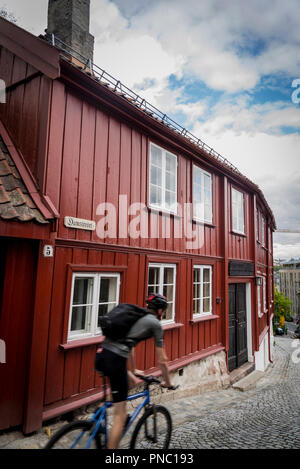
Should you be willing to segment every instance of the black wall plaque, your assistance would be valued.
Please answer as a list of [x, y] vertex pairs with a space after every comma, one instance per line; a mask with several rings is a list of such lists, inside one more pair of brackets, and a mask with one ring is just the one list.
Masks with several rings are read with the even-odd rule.
[[229, 264], [229, 276], [253, 276], [254, 274], [254, 264], [250, 262], [234, 261], [230, 261]]

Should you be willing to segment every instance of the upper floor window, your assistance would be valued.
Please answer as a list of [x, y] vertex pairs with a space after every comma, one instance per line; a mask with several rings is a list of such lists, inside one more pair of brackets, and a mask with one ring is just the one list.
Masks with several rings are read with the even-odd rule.
[[265, 220], [264, 216], [262, 214], [261, 216], [261, 240], [262, 246], [265, 246], [266, 237]]
[[203, 222], [212, 223], [212, 175], [202, 170], [197, 166], [193, 164], [193, 217], [197, 220]]
[[245, 227], [244, 224], [244, 194], [236, 189], [232, 188], [232, 230], [238, 233], [244, 234]]
[[151, 207], [177, 213], [177, 156], [158, 146], [152, 143], [150, 145], [150, 170], [149, 193], [149, 202]]
[[68, 334], [68, 340], [80, 339], [95, 336], [101, 334], [101, 329], [99, 323], [99, 318], [108, 312], [119, 303], [120, 279], [120, 274], [106, 273], [74, 273], [72, 280], [72, 287]]
[[205, 266], [195, 265], [193, 271], [193, 316], [200, 316], [205, 315], [212, 314], [212, 266]]
[[163, 314], [162, 319], [164, 323], [169, 323], [174, 322], [175, 318], [175, 298], [176, 276], [176, 266], [172, 264], [149, 264], [148, 281], [148, 296], [152, 293], [158, 293], [163, 295], [167, 297], [168, 301], [168, 307], [165, 313]]

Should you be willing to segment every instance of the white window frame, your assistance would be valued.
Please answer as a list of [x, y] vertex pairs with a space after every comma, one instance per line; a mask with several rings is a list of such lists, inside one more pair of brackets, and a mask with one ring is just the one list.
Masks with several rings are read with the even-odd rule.
[[[149, 263], [148, 268], [148, 276], [147, 291], [149, 287], [149, 269], [153, 267], [154, 268], [158, 268], [160, 269], [159, 280], [159, 289], [158, 293], [162, 295], [163, 295], [163, 288], [165, 285], [163, 280], [164, 278], [164, 269], [167, 268], [172, 268], [173, 270], [173, 297], [171, 301], [168, 297], [168, 301], [172, 302], [172, 318], [170, 319], [164, 319], [161, 321], [162, 325], [175, 323], [175, 309], [176, 287], [176, 264], [169, 264], [153, 263]], [[170, 285], [172, 284], [167, 284]]]
[[[200, 287], [201, 289], [200, 294], [200, 298], [194, 298], [194, 292], [192, 295], [192, 302], [193, 300], [192, 308], [192, 312], [194, 308], [193, 309], [194, 300], [200, 300], [200, 313], [193, 314], [193, 319], [200, 317], [212, 315], [212, 290], [213, 270], [211, 265], [194, 265], [193, 268], [193, 283], [192, 281], [193, 289], [193, 293], [194, 291], [194, 270], [196, 269], [200, 270]], [[209, 291], [210, 299], [210, 303], [209, 312], [203, 312], [204, 296], [204, 292], [203, 271], [205, 269], [209, 269], [210, 273], [210, 293]]]
[[262, 282], [263, 298], [262, 302], [263, 301], [262, 313], [265, 313], [267, 311], [266, 304], [266, 277], [263, 276], [262, 279], [263, 279]]
[[262, 315], [261, 300], [261, 285], [257, 285], [257, 303], [258, 313], [258, 317], [262, 317], [263, 313]]
[[[104, 277], [117, 278], [116, 299], [116, 305], [119, 304], [120, 296], [120, 284], [121, 280], [120, 273], [102, 272], [100, 273], [74, 272], [72, 276], [72, 284], [71, 293], [69, 314], [68, 331], [68, 342], [75, 340], [79, 340], [87, 338], [90, 338], [103, 335], [101, 329], [97, 327], [98, 317], [98, 309], [100, 304], [107, 304], [105, 303], [100, 303], [99, 300], [101, 280]], [[73, 306], [77, 307], [82, 305], [73, 305], [74, 290], [75, 284], [75, 280], [78, 278], [93, 278], [94, 281], [91, 308], [91, 314], [86, 329], [81, 331], [71, 331], [72, 315]]]
[[[150, 147], [149, 170], [149, 187], [148, 194], [149, 200], [149, 207], [154, 209], [163, 211], [169, 213], [177, 214], [178, 194], [178, 162], [177, 155], [151, 142], [150, 143]], [[155, 147], [162, 151], [162, 201], [161, 205], [151, 204], [151, 171], [152, 153], [150, 148]], [[176, 160], [175, 188], [176, 199], [174, 203], [174, 209], [170, 209], [170, 208], [166, 206], [166, 154], [168, 153], [173, 156]]]
[[[232, 187], [231, 190], [231, 199], [232, 219], [232, 231], [236, 233], [243, 234], [244, 236], [245, 232], [245, 220], [244, 199], [244, 193]], [[238, 204], [234, 204], [233, 197], [234, 192], [240, 195], [242, 203], [240, 207]], [[241, 228], [239, 225], [239, 208], [242, 208], [243, 218], [243, 224]], [[235, 226], [235, 223], [237, 223], [237, 226]]]
[[[204, 223], [212, 223], [213, 215], [213, 211], [212, 196], [213, 198], [212, 189], [212, 176], [209, 172], [205, 171], [197, 165], [193, 164], [193, 219]], [[196, 170], [200, 173], [201, 177], [201, 202], [202, 200], [201, 209], [201, 216], [197, 217], [196, 211], [195, 200], [195, 179], [194, 179]], [[212, 215], [208, 218], [205, 218], [205, 206], [207, 203], [206, 199], [205, 201], [204, 181], [204, 176], [208, 176], [210, 179], [210, 215]]]
[[265, 247], [266, 241], [266, 223], [265, 218], [263, 214], [261, 214], [261, 243], [263, 247]]

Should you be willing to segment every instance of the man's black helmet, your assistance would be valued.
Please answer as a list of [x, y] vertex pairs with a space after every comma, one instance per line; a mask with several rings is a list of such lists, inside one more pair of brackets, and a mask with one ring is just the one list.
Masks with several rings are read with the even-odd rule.
[[149, 306], [149, 305], [156, 309], [163, 309], [164, 311], [167, 309], [168, 305], [167, 298], [161, 294], [151, 293], [146, 300], [147, 305]]

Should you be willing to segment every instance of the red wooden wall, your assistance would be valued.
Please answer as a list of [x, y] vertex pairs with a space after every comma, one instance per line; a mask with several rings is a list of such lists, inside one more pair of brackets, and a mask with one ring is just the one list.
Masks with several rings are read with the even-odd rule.
[[[148, 269], [148, 262], [155, 260], [155, 256], [142, 253], [122, 253], [115, 251], [62, 247], [56, 247], [56, 254], [53, 280], [49, 332], [44, 405], [48, 406], [55, 402], [64, 400], [82, 393], [87, 393], [101, 384], [93, 369], [94, 357], [97, 345], [79, 346], [75, 344], [73, 348], [68, 345], [65, 349], [61, 346], [66, 345], [66, 326], [68, 317], [70, 301], [70, 290], [68, 282], [68, 265], [72, 265], [73, 271], [80, 271], [83, 265], [91, 265], [91, 272], [95, 265], [118, 270], [120, 267], [121, 275], [121, 301], [131, 302], [143, 305], [146, 294]], [[213, 319], [191, 324], [192, 314], [191, 288], [180, 288], [180, 285], [191, 285], [193, 259], [175, 257], [173, 261], [177, 263], [176, 322], [175, 327], [171, 328], [166, 327], [165, 334], [166, 349], [169, 360], [173, 362], [183, 357], [217, 345], [221, 343], [221, 320]], [[150, 340], [137, 347], [136, 356], [137, 368], [149, 369], [157, 366], [155, 354], [154, 342]], [[220, 263], [214, 262], [214, 285], [213, 298], [221, 294], [221, 278]], [[214, 313], [221, 315], [221, 306], [214, 301]]]

